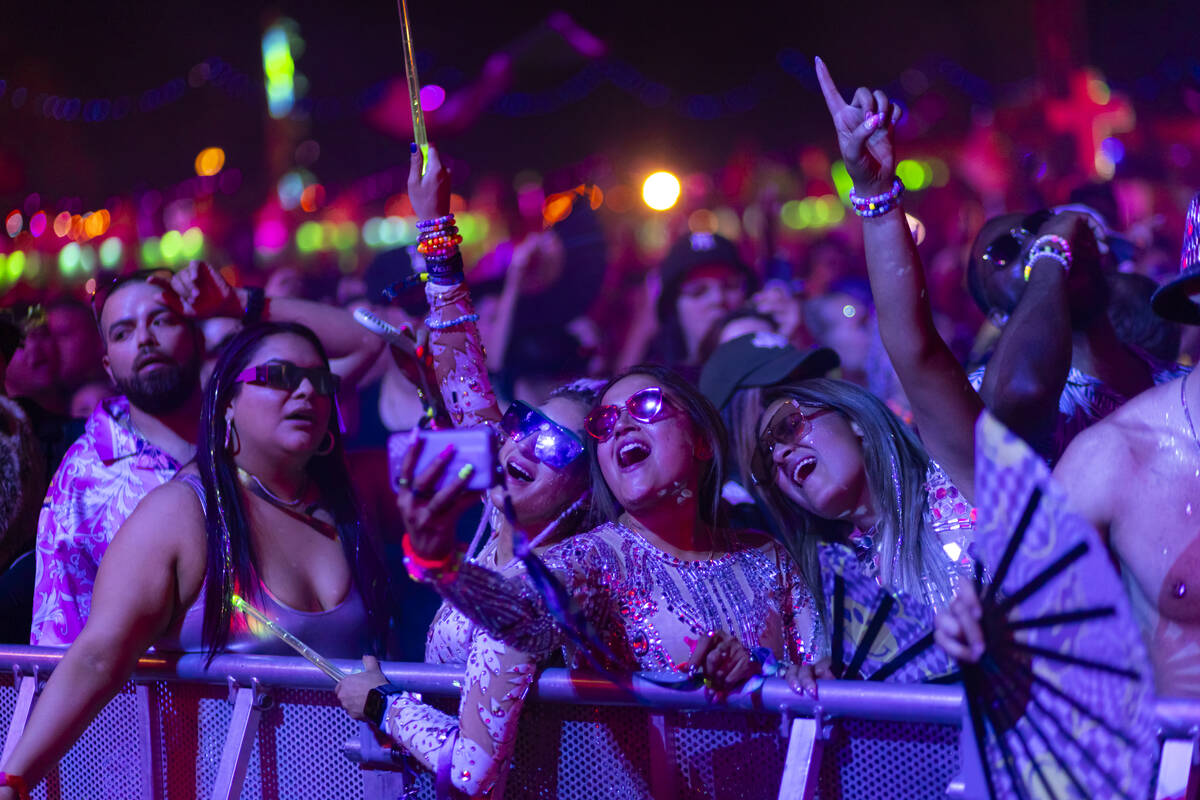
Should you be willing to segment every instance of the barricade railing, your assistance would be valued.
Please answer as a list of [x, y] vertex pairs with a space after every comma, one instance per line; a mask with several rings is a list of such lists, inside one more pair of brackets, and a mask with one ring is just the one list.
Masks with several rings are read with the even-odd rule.
[[[738, 780], [738, 796], [751, 796], [750, 784], [771, 778], [771, 796], [792, 800], [804, 798], [947, 797], [982, 800], [986, 794], [971, 725], [965, 723], [962, 687], [839, 681], [820, 681], [818, 700], [796, 694], [781, 679], [767, 679], [757, 690], [714, 701], [701, 690], [685, 691], [664, 687], [651, 676], [633, 676], [632, 691], [592, 675], [549, 668], [539, 676], [520, 724], [521, 735], [507, 794], [516, 797], [723, 796]], [[157, 800], [180, 798], [399, 798], [406, 790], [421, 798], [433, 796], [429, 778], [415, 784], [400, 766], [402, 754], [381, 744], [367, 725], [351, 721], [335, 700], [329, 678], [302, 658], [222, 654], [207, 666], [201, 654], [150, 654], [140, 660], [131, 683], [114, 699], [34, 796], [51, 800], [100, 797]], [[57, 648], [0, 647], [0, 720], [9, 719], [3, 752], [5, 760], [21, 734], [42, 685], [63, 655]], [[1167, 698], [1157, 705], [1163, 743], [1156, 798], [1193, 797], [1191, 775], [1200, 759], [1200, 702]], [[390, 682], [452, 708], [462, 682], [461, 667], [384, 662], [383, 669]], [[346, 673], [357, 670], [357, 661], [337, 661]], [[613, 772], [614, 762], [624, 762], [626, 773]], [[755, 755], [748, 773], [747, 752]]]

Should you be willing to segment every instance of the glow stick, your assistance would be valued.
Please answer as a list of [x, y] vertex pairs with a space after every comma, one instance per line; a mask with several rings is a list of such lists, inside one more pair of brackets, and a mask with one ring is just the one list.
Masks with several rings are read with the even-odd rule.
[[246, 602], [239, 596], [235, 594], [231, 598], [232, 605], [238, 610], [258, 622], [265, 627], [273, 634], [319, 668], [327, 675], [335, 681], [340, 681], [345, 677], [345, 673], [285, 629]]
[[402, 25], [404, 59], [413, 125], [414, 141], [420, 148], [422, 155], [422, 164], [421, 173], [424, 174], [428, 155], [428, 142], [422, 106], [420, 100], [420, 87], [411, 35], [411, 30], [408, 18], [406, 0], [397, 0], [399, 13]]

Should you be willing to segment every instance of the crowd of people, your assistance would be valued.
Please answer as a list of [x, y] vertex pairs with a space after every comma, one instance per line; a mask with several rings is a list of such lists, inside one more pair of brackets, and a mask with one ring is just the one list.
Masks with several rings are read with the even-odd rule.
[[[411, 151], [408, 194], [420, 233], [417, 246], [380, 257], [363, 272], [357, 297], [308, 299], [282, 269], [263, 288], [234, 287], [211, 265], [123, 273], [85, 300], [62, 297], [0, 317], [0, 630], [6, 642], [66, 648], [2, 774], [0, 800], [27, 796], [125, 682], [145, 651], [285, 653], [280, 642], [259, 636], [233, 606], [237, 594], [327, 657], [362, 658], [364, 668], [335, 687], [345, 711], [386, 734], [451, 792], [501, 797], [524, 701], [540, 666], [677, 673], [723, 695], [757, 675], [784, 677], [796, 692], [817, 695], [817, 679], [830, 678], [830, 612], [823, 588], [821, 547], [848, 547], [865, 575], [929, 608], [940, 647], [959, 661], [978, 661], [984, 645], [975, 586], [975, 421], [986, 408], [1049, 463], [1076, 511], [1096, 527], [1119, 568], [1163, 695], [1200, 696], [1196, 665], [1200, 559], [1190, 500], [1200, 485], [1200, 441], [1189, 408], [1200, 404], [1181, 327], [1200, 324], [1200, 194], [1189, 207], [1180, 275], [1154, 281], [1101, 210], [1081, 203], [1002, 214], [983, 222], [966, 252], [957, 293], [948, 291], [944, 253], [926, 270], [896, 173], [898, 108], [884, 92], [859, 88], [847, 102], [821, 60], [815, 66], [853, 192], [862, 253], [835, 237], [812, 247], [803, 281], [748, 263], [742, 244], [702, 230], [679, 237], [644, 287], [631, 287], [593, 258], [600, 230], [582, 194], [567, 219], [468, 266], [450, 205], [450, 176], [436, 147]], [[457, 714], [387, 683], [379, 658], [422, 658], [466, 670]], [[467, 460], [443, 431], [481, 428], [495, 434], [495, 463]], [[759, 771], [738, 782], [739, 796], [775, 796], [780, 776]], [[619, 796], [649, 795], [647, 778], [629, 763]], [[579, 294], [601, 297], [589, 314], [574, 313]]]

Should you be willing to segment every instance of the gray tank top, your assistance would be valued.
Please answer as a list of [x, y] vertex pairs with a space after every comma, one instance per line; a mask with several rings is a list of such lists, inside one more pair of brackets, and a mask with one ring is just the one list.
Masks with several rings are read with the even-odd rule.
[[[299, 611], [279, 602], [260, 581], [258, 593], [249, 592], [245, 599], [289, 632], [326, 657], [356, 659], [371, 651], [366, 609], [359, 591], [352, 581], [346, 596], [337, 606], [326, 611], [314, 612]], [[171, 652], [203, 652], [202, 635], [206, 586], [202, 586], [196, 601], [155, 646], [156, 651]], [[258, 635], [250, 630], [244, 616], [234, 612], [229, 638], [224, 650], [228, 652], [276, 655], [296, 655], [295, 651], [268, 632]], [[207, 514], [203, 485], [199, 476], [179, 473], [174, 479], [188, 484], [196, 493]]]

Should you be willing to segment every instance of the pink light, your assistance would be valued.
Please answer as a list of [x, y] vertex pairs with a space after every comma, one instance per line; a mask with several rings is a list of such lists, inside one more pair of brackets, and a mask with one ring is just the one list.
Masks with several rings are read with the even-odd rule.
[[419, 97], [422, 108], [425, 112], [431, 112], [441, 107], [446, 99], [446, 94], [443, 88], [434, 84], [424, 86], [420, 90]]
[[288, 237], [286, 228], [281, 220], [275, 219], [268, 219], [260, 223], [255, 232], [255, 246], [257, 250], [274, 252], [282, 249], [287, 242]]
[[47, 218], [44, 211], [39, 211], [30, 219], [29, 226], [30, 233], [35, 237], [40, 237], [47, 227]]

